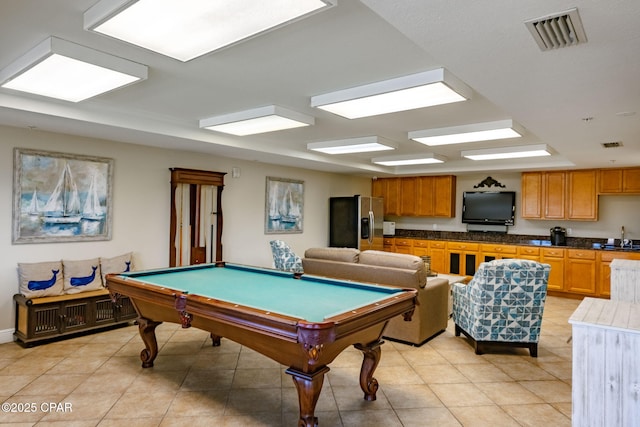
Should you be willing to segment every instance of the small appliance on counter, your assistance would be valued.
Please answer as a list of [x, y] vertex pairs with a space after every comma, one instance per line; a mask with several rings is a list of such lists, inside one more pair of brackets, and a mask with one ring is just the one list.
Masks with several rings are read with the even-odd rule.
[[394, 236], [395, 234], [395, 222], [391, 221], [384, 221], [383, 224], [383, 235], [386, 236]]
[[555, 227], [550, 229], [550, 236], [551, 244], [555, 246], [566, 246], [566, 232], [565, 228], [557, 226]]

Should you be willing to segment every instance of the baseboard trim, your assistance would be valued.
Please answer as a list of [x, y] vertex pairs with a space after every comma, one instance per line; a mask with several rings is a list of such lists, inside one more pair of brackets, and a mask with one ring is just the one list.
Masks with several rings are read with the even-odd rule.
[[13, 342], [14, 341], [14, 337], [13, 336], [14, 330], [12, 329], [8, 329], [4, 330], [0, 330], [0, 344], [5, 343]]

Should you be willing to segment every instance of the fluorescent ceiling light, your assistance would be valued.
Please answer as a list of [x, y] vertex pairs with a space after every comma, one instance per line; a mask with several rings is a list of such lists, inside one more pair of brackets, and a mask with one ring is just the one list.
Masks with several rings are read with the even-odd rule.
[[315, 121], [314, 117], [273, 105], [212, 117], [200, 120], [200, 128], [205, 128], [210, 130], [242, 136], [313, 125]]
[[148, 70], [146, 66], [101, 52], [54, 37], [49, 37], [2, 70], [0, 74], [0, 86], [6, 88], [74, 102], [78, 102], [112, 90], [147, 78]]
[[413, 131], [408, 133], [409, 138], [416, 141], [430, 146], [482, 141], [521, 137], [523, 132], [518, 125], [511, 120], [502, 120], [500, 121], [488, 122], [441, 128]]
[[319, 108], [350, 119], [358, 118], [396, 112], [467, 100], [471, 97], [471, 89], [442, 68], [424, 72], [329, 93], [315, 96], [311, 98], [311, 106]]
[[187, 1], [165, 0], [101, 0], [84, 13], [84, 28], [113, 37], [150, 50], [183, 61], [188, 61], [204, 54], [247, 39], [313, 13], [334, 6], [337, 0], [191, 0]]
[[367, 136], [363, 137], [336, 140], [317, 142], [307, 144], [307, 149], [322, 152], [328, 154], [344, 154], [381, 151], [396, 149], [398, 145], [377, 136]]
[[540, 144], [536, 145], [532, 145], [511, 147], [505, 147], [462, 151], [460, 156], [473, 160], [485, 160], [506, 159], [521, 158], [545, 156], [550, 156], [551, 154], [546, 144]]
[[446, 157], [437, 155], [432, 153], [422, 153], [422, 154], [390, 156], [373, 158], [372, 163], [388, 166], [395, 166], [414, 165], [443, 163], [446, 159]]

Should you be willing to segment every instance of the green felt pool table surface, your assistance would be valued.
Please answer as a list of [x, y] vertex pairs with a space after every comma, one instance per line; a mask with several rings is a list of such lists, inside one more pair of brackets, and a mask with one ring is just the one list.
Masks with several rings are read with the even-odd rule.
[[293, 273], [255, 267], [236, 265], [227, 263], [223, 268], [211, 264], [161, 270], [125, 273], [120, 275], [145, 283], [175, 290], [183, 293], [202, 296], [297, 318], [312, 322], [321, 322], [330, 317], [381, 301], [403, 291], [397, 288], [331, 279], [305, 275], [299, 278], [294, 277]]

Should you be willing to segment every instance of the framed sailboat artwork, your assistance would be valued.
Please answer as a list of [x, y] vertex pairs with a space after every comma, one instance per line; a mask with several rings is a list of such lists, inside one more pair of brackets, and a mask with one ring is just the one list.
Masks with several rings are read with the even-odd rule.
[[113, 159], [71, 154], [14, 148], [14, 174], [13, 191], [14, 199], [12, 240], [14, 244], [80, 241], [111, 240], [112, 223], [112, 185]]
[[266, 183], [265, 206], [265, 234], [302, 233], [303, 229], [304, 185], [303, 181], [271, 177], [266, 177]]

